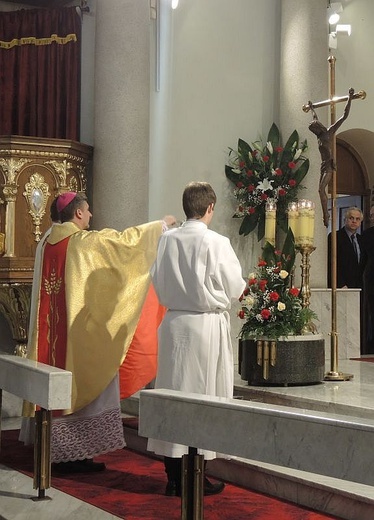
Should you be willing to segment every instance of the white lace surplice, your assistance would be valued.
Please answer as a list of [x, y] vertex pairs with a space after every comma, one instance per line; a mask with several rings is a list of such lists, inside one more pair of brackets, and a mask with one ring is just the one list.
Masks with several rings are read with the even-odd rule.
[[97, 399], [81, 410], [70, 415], [53, 419], [52, 423], [51, 462], [65, 462], [73, 460], [81, 460], [87, 458], [93, 458], [101, 454], [123, 448], [126, 444], [124, 437], [119, 398], [119, 384], [117, 375], [106, 389]]

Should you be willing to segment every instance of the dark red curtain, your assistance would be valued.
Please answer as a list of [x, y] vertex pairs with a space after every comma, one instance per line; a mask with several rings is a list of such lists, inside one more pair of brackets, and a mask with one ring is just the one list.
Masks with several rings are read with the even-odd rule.
[[74, 7], [55, 9], [31, 9], [0, 13], [0, 135], [14, 135], [79, 140], [80, 100], [81, 19]]

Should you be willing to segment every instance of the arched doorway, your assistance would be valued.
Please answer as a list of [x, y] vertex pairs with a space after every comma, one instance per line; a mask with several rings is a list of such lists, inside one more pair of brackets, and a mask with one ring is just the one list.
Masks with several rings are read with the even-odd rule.
[[344, 195], [349, 196], [360, 197], [362, 201], [361, 208], [364, 214], [363, 230], [369, 227], [369, 218], [370, 206], [374, 201], [372, 198], [372, 191], [373, 181], [371, 177], [374, 175], [374, 132], [363, 129], [351, 129], [340, 133], [336, 137], [337, 188], [337, 192], [338, 196]]
[[[350, 206], [355, 205], [361, 208], [364, 214], [364, 221], [361, 229], [361, 233], [370, 227], [370, 208], [374, 202], [373, 192], [374, 164], [374, 132], [363, 129], [351, 129], [338, 134], [336, 138], [337, 190], [337, 199], [336, 204], [339, 213], [338, 220], [341, 228], [344, 210]], [[368, 259], [367, 268], [364, 278], [363, 290], [361, 296], [361, 307], [360, 318], [361, 328], [361, 354], [370, 354], [374, 352], [374, 319], [373, 290], [368, 280], [374, 278], [374, 260]]]

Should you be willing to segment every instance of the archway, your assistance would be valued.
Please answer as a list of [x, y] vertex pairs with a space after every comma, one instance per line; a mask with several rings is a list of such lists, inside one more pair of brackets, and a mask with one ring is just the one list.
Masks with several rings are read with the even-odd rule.
[[[370, 208], [374, 202], [373, 190], [374, 178], [374, 132], [368, 130], [355, 128], [339, 133], [336, 138], [337, 186], [337, 207], [339, 212], [343, 213], [343, 208], [351, 205], [357, 205], [363, 210], [364, 220], [361, 232], [370, 226]], [[373, 305], [371, 283], [367, 283], [372, 277], [373, 261], [368, 257], [364, 278], [361, 302], [361, 354], [369, 354], [374, 352]]]
[[352, 129], [339, 133], [336, 138], [337, 185], [337, 194], [342, 195], [358, 196], [362, 198], [362, 208], [364, 215], [363, 230], [369, 226], [369, 217], [370, 207], [374, 200], [373, 198], [372, 191], [374, 172], [374, 132], [363, 129]]

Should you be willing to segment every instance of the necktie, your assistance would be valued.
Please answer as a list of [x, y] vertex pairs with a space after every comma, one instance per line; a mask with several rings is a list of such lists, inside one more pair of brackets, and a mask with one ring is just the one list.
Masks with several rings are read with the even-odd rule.
[[352, 234], [351, 237], [352, 242], [355, 253], [358, 261], [359, 261], [360, 257], [359, 247], [358, 246], [357, 239], [355, 234]]

